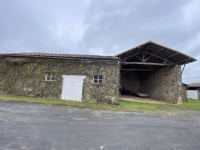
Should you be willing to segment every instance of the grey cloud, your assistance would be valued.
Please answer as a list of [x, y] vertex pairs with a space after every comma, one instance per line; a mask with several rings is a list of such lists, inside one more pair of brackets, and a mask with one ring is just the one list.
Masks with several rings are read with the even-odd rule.
[[[156, 42], [177, 50], [192, 56], [197, 57], [200, 53], [199, 48], [200, 50], [200, 28], [199, 30], [200, 22], [200, 10], [194, 5], [199, 5], [200, 3], [195, 0], [191, 1], [183, 0], [170, 1], [166, 0], [148, 0], [134, 1], [130, 0], [124, 1], [119, 0], [117, 1], [112, 0], [100, 1], [92, 0], [89, 7], [86, 17], [83, 24], [87, 27], [80, 42], [80, 47], [83, 51], [88, 50], [92, 54], [100, 53], [102, 54], [113, 55], [138, 45], [149, 40], [152, 40]], [[183, 81], [186, 82], [194, 81], [198, 81], [198, 76], [200, 76], [199, 62], [195, 62], [197, 63], [187, 65], [185, 70], [183, 74]]]
[[[82, 39], [82, 42], [85, 48], [88, 49], [95, 47], [103, 48], [106, 52], [109, 50], [111, 54], [116, 54], [115, 48], [112, 52], [112, 46], [120, 45], [122, 52], [123, 48], [129, 48], [146, 41], [151, 39], [166, 45], [174, 45], [186, 39], [186, 36], [184, 36], [184, 29], [181, 29], [182, 24], [183, 20], [183, 16], [182, 9], [187, 3], [181, 0], [169, 3], [169, 1], [157, 1], [159, 0], [141, 1], [137, 2], [133, 1], [119, 1], [116, 3], [107, 3], [107, 1], [100, 2], [93, 0], [91, 3], [90, 9], [88, 11], [88, 15], [85, 20], [85, 24], [87, 25], [87, 29]], [[120, 52], [119, 48], [116, 52]]]
[[[82, 26], [80, 21], [83, 16], [82, 12], [86, 7], [82, 8], [86, 3], [82, 2], [77, 3], [77, 1], [70, 2], [68, 1], [57, 1], [53, 0], [49, 1], [46, 0], [42, 1], [33, 1], [21, 0], [15, 1], [1, 0], [0, 5], [0, 52], [11, 51], [36, 51], [53, 52], [66, 53], [79, 52], [76, 44], [78, 39], [80, 38], [78, 34], [74, 31], [77, 24], [80, 24], [80, 28]], [[75, 8], [81, 11], [74, 11], [74, 7]]]
[[[15, 1], [5, 0], [0, 0], [0, 52], [36, 52], [69, 53], [94, 54], [113, 55], [138, 45], [149, 40], [152, 40], [156, 42], [180, 51], [197, 58], [200, 56], [200, 28], [200, 11], [199, 7], [200, 3], [198, 0], [175, 0], [177, 1], [167, 0], [133, 0], [77, 0], [70, 1], [58, 0], [33, 0], [19, 0]], [[183, 74], [183, 81], [186, 82], [197, 80], [200, 75], [199, 62], [198, 62], [187, 65]]]

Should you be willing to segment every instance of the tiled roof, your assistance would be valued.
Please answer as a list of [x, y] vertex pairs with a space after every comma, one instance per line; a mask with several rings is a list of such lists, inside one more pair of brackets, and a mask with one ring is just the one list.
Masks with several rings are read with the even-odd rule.
[[200, 82], [196, 82], [188, 84], [188, 87], [200, 87]]
[[119, 58], [114, 56], [109, 56], [93, 55], [88, 55], [72, 54], [59, 54], [47, 53], [43, 53], [37, 52], [35, 53], [0, 53], [0, 57], [21, 57], [38, 58], [47, 58], [68, 59], [78, 59], [99, 60], [119, 60]]

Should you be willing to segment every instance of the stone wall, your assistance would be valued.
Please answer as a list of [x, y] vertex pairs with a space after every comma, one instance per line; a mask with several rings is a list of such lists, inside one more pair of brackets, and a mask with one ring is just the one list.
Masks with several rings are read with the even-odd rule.
[[187, 85], [183, 84], [182, 85], [182, 101], [187, 102], [187, 95], [186, 91], [187, 89]]
[[181, 104], [182, 102], [182, 92], [181, 71], [181, 67], [177, 65], [178, 66], [169, 66], [159, 70], [153, 73], [148, 74], [143, 76], [141, 76], [141, 83], [140, 87], [141, 87], [140, 91], [144, 93], [146, 93], [150, 95], [150, 97], [161, 101], [165, 101], [170, 103]]
[[141, 92], [140, 91], [140, 76], [138, 75], [131, 75], [121, 74], [121, 83], [120, 81], [121, 88], [125, 87], [129, 90], [135, 93]]
[[198, 100], [200, 100], [200, 88], [198, 86]]
[[[98, 102], [117, 103], [116, 95], [117, 93], [117, 68], [119, 65], [115, 62], [104, 62], [90, 61], [62, 60], [56, 59], [22, 58], [0, 58], [0, 93], [4, 93], [16, 95], [34, 96], [36, 97], [61, 99], [62, 83], [62, 75], [83, 75], [87, 77], [84, 79], [83, 88], [82, 101], [87, 102]], [[93, 84], [93, 75], [103, 75], [103, 84]], [[45, 78], [46, 73], [51, 72], [55, 73], [56, 79], [55, 81], [47, 81]]]

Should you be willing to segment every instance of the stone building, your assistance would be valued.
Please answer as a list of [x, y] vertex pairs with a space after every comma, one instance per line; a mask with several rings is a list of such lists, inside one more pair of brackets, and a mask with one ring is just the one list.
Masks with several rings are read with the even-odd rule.
[[118, 96], [120, 96], [120, 88], [125, 87], [134, 93], [146, 93], [153, 99], [177, 104], [182, 102], [182, 81], [181, 77], [184, 67], [181, 70], [181, 65], [185, 65], [197, 60], [182, 53], [150, 41], [145, 43], [131, 49], [123, 52], [115, 56], [80, 55], [60, 54], [34, 53], [14, 53], [0, 54], [0, 93], [6, 93], [16, 95], [22, 95], [46, 98], [53, 98], [67, 100], [74, 100], [86, 102], [97, 102], [118, 103]]
[[86, 102], [97, 102], [118, 103], [118, 85], [119, 69], [120, 65], [119, 63], [119, 59], [113, 56], [104, 56], [82, 55], [56, 54], [38, 53], [11, 53], [7, 54], [0, 54], [0, 93], [4, 93], [16, 95], [35, 96], [33, 97], [50, 98], [61, 99], [74, 100]]

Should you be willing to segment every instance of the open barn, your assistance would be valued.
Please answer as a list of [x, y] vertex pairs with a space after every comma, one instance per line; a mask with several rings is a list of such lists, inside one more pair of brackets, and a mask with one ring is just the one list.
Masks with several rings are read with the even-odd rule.
[[[186, 64], [196, 61], [197, 60], [187, 55], [180, 52], [167, 47], [156, 43], [151, 41], [147, 42], [128, 50], [116, 55], [117, 58], [118, 56], [121, 60], [121, 68], [120, 72], [121, 76], [120, 83], [121, 87], [120, 89], [122, 94], [126, 94], [132, 96], [138, 96], [138, 93], [145, 95], [149, 98], [170, 103], [174, 103], [177, 104], [182, 102], [182, 73]], [[122, 92], [124, 89], [129, 91], [126, 93]]]

